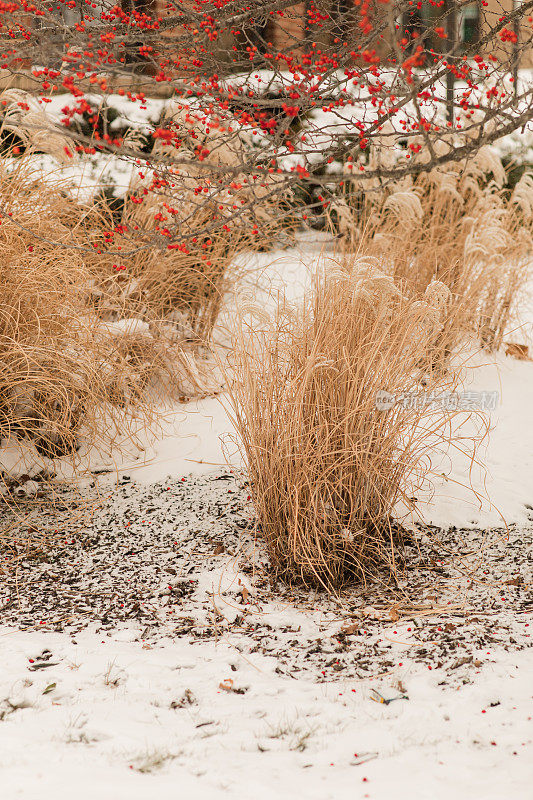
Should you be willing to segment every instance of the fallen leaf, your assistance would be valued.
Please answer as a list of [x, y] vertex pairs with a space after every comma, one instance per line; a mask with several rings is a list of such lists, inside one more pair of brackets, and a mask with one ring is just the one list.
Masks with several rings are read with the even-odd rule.
[[456, 626], [451, 623], [446, 623], [444, 630], [447, 632], [451, 632], [455, 630], [456, 628]]
[[354, 623], [349, 624], [341, 628], [341, 632], [345, 635], [352, 635], [356, 634], [359, 630], [359, 624], [354, 622]]
[[44, 690], [41, 694], [45, 695], [53, 691], [56, 687], [56, 682], [49, 684]]
[[450, 668], [452, 670], [469, 663], [472, 663], [474, 657], [470, 656], [463, 656], [465, 657], [458, 658]]
[[233, 680], [228, 678], [223, 681], [219, 684], [219, 688], [229, 693], [241, 694], [245, 694], [249, 687], [233, 687]]
[[519, 344], [520, 343], [507, 342], [506, 347], [505, 354], [512, 357], [516, 358], [520, 360], [530, 360], [529, 355], [529, 349], [527, 345]]

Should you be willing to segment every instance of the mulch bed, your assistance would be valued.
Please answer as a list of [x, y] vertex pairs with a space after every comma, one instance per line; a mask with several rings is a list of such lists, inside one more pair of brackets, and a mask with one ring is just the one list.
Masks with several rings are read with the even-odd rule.
[[0, 505], [0, 555], [3, 565], [0, 581], [0, 624], [26, 629], [65, 631], [73, 636], [88, 625], [108, 634], [125, 625], [133, 626], [147, 646], [157, 646], [157, 642], [187, 635], [191, 642], [224, 639], [244, 653], [258, 652], [275, 657], [278, 671], [293, 677], [304, 674], [320, 681], [385, 674], [402, 664], [402, 654], [443, 672], [443, 681], [469, 682], [468, 673], [491, 658], [491, 648], [522, 649], [531, 646], [532, 529], [493, 530], [421, 528], [415, 541], [404, 546], [405, 565], [395, 581], [388, 578], [345, 591], [337, 598], [270, 581], [266, 554], [255, 536], [255, 524], [245, 478], [240, 474], [221, 471], [207, 476], [189, 476], [144, 487], [124, 476], [118, 485], [80, 490], [56, 489], [52, 504], [44, 489], [39, 497]]

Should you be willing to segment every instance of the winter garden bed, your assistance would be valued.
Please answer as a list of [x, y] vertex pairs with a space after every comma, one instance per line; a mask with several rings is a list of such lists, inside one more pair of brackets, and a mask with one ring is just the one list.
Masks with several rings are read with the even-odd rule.
[[[6, 653], [0, 710], [8, 788], [15, 785], [20, 768], [52, 797], [55, 777], [47, 774], [43, 730], [79, 766], [106, 764], [98, 781], [145, 800], [146, 787], [136, 782], [150, 773], [151, 789], [179, 785], [215, 798], [259, 779], [285, 796], [296, 767], [307, 797], [335, 797], [356, 780], [368, 797], [390, 797], [395, 768], [404, 781], [413, 769], [421, 797], [439, 798], [438, 781], [427, 786], [416, 763], [421, 753], [426, 775], [445, 758], [448, 787], [453, 766], [468, 788], [468, 766], [459, 755], [463, 744], [479, 781], [487, 766], [516, 765], [508, 784], [519, 799], [527, 766], [526, 704], [531, 696], [523, 676], [531, 657], [531, 459], [521, 443], [521, 387], [530, 391], [528, 340], [513, 314], [528, 277], [533, 210], [531, 177], [503, 172], [496, 150], [486, 150], [464, 168], [382, 189], [380, 201], [344, 193], [311, 224], [330, 227], [335, 253], [272, 252], [276, 230], [259, 245], [226, 236], [200, 241], [198, 253], [167, 253], [152, 247], [150, 226], [162, 207], [139, 210], [136, 201], [147, 186], [128, 163], [98, 156], [61, 165], [56, 153], [44, 154], [34, 151], [4, 162], [2, 205], [17, 212], [15, 222], [4, 217], [0, 231], [10, 263], [0, 270], [11, 305], [1, 318], [0, 431], [6, 440], [0, 520], [0, 622]], [[374, 393], [382, 388], [458, 388], [452, 353], [478, 338], [487, 350], [463, 358], [470, 367], [476, 358], [488, 391], [486, 362], [503, 373], [504, 403], [495, 437], [511, 434], [513, 455], [500, 440], [489, 454], [488, 468], [496, 471], [497, 488], [486, 491], [468, 446], [476, 434], [462, 430], [450, 469], [431, 463], [429, 487], [437, 492], [438, 525], [430, 524], [432, 505], [408, 492], [402, 476], [421, 460], [403, 445], [423, 419], [391, 433], [374, 409]], [[233, 427], [205, 396], [223, 388], [211, 355], [212, 333], [223, 354], [232, 340], [226, 329], [249, 314], [266, 327], [267, 337], [251, 361], [250, 339], [241, 339], [233, 411], [250, 403], [238, 430], [248, 464], [196, 476], [187, 474], [192, 463], [200, 473], [224, 461]], [[110, 97], [100, 123], [148, 150], [167, 101], [137, 103]], [[143, 442], [142, 423], [165, 401], [173, 388], [167, 437], [156, 441], [149, 483], [135, 482], [149, 466], [120, 467], [115, 441]], [[321, 111], [294, 126], [294, 136], [309, 133], [311, 149], [345, 124], [337, 115]], [[110, 265], [106, 230], [124, 223], [146, 226], [141, 248], [117, 233], [125, 257]], [[390, 475], [402, 452], [402, 474], [368, 506], [354, 512], [352, 500]], [[373, 436], [382, 444], [326, 479], [320, 465], [357, 452]], [[87, 457], [87, 442], [98, 441], [105, 418], [107, 456], [93, 465]], [[419, 513], [419, 522], [391, 523], [390, 513], [399, 499]], [[349, 404], [343, 369], [354, 375], [352, 398], [375, 377], [364, 401]], [[10, 741], [14, 729], [33, 742], [34, 765]], [[513, 157], [520, 173], [528, 171], [529, 132]], [[66, 460], [75, 453], [71, 472], [86, 475], [76, 491], [64, 482]], [[400, 222], [411, 230], [409, 254], [394, 240]], [[239, 294], [224, 308], [228, 280], [240, 271]], [[208, 217], [195, 218], [191, 205], [183, 220], [201, 233]], [[504, 780], [498, 775], [483, 795], [500, 799]], [[311, 275], [326, 267], [322, 285], [302, 277], [304, 260]], [[272, 275], [272, 263], [288, 257], [290, 272]], [[294, 441], [299, 440], [307, 460], [295, 469]], [[293, 187], [293, 201], [310, 200], [304, 185]], [[453, 229], [453, 253], [436, 221]], [[198, 449], [181, 456], [186, 436], [198, 441]], [[19, 461], [6, 451], [18, 440], [24, 447]], [[35, 210], [39, 209], [37, 244], [30, 241]], [[313, 290], [302, 307], [298, 280]], [[56, 97], [46, 110], [56, 117], [64, 99]], [[352, 254], [364, 243], [365, 272]], [[65, 247], [60, 260], [48, 245], [58, 239]], [[31, 353], [32, 371], [12, 354]], [[500, 504], [509, 525], [493, 523]], [[375, 466], [387, 446], [389, 469]], [[294, 240], [294, 218], [285, 231], [285, 244]], [[15, 325], [37, 311], [38, 324]], [[85, 792], [67, 769], [66, 784]], [[235, 376], [220, 358], [227, 385]], [[190, 411], [178, 401], [201, 398]], [[321, 503], [333, 485], [341, 494]], [[270, 752], [281, 758], [273, 774]], [[117, 718], [106, 715], [110, 696]], [[363, 422], [353, 429], [354, 407]], [[328, 771], [339, 768], [332, 789]], [[519, 361], [495, 352], [502, 346]], [[479, 507], [492, 504], [490, 520]]]

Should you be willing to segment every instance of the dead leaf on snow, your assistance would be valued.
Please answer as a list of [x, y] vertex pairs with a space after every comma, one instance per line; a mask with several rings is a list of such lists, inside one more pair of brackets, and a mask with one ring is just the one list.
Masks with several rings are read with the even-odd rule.
[[529, 349], [527, 345], [516, 343], [511, 342], [507, 342], [506, 347], [505, 354], [512, 357], [516, 358], [520, 360], [530, 360], [529, 353]]
[[219, 684], [219, 688], [229, 693], [241, 694], [245, 694], [249, 687], [234, 687], [233, 680], [228, 678], [223, 681]]
[[340, 632], [346, 635], [352, 635], [358, 633], [358, 632], [360, 628], [359, 624], [355, 622], [352, 622], [352, 623], [345, 625], [342, 627]]
[[474, 658], [470, 655], [471, 656], [464, 656], [459, 658], [454, 662], [450, 668], [451, 669], [453, 670], [459, 668], [459, 667], [469, 663], [472, 663], [473, 659]]

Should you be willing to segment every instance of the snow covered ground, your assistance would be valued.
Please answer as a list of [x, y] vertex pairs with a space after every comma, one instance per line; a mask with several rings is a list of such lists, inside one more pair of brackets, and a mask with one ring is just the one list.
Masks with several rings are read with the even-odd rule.
[[[456, 800], [526, 800], [531, 797], [532, 723], [531, 650], [519, 653], [494, 652], [466, 685], [440, 687], [441, 671], [414, 664], [402, 645], [394, 649], [405, 661], [388, 678], [317, 683], [313, 675], [294, 678], [277, 672], [274, 658], [237, 651], [226, 640], [193, 645], [183, 636], [151, 649], [140, 641], [129, 642], [138, 632], [127, 629], [104, 638], [88, 633], [77, 636], [75, 645], [64, 634], [2, 631], [2, 691], [12, 704], [0, 726], [2, 786], [3, 798], [55, 798], [62, 797], [146, 800], [157, 797], [228, 798], [341, 798]], [[399, 699], [387, 705], [373, 701], [372, 689], [387, 687], [392, 696], [400, 693], [391, 687], [400, 678], [410, 700]], [[47, 648], [57, 666], [29, 673], [29, 659], [38, 657]]]
[[[241, 797], [244, 793], [263, 798], [428, 798], [530, 798], [533, 712], [531, 628], [531, 528], [489, 535], [463, 530], [408, 548], [405, 576], [396, 589], [379, 587], [328, 599], [311, 592], [270, 585], [263, 575], [264, 555], [250, 534], [254, 525], [242, 477], [219, 470], [215, 474], [140, 486], [124, 479], [95, 512], [58, 536], [34, 559], [22, 559], [1, 588], [0, 765], [4, 798], [103, 797], [117, 799], [188, 795], [196, 798]], [[64, 514], [71, 517], [66, 493]]]
[[[47, 800], [59, 797], [147, 800], [152, 797], [233, 798], [329, 798], [498, 800], [531, 797], [533, 750], [533, 703], [530, 611], [533, 460], [530, 430], [533, 399], [533, 364], [503, 356], [476, 356], [470, 388], [501, 393], [490, 437], [481, 456], [486, 469], [470, 470], [468, 460], [451, 453], [434, 466], [438, 479], [433, 497], [420, 497], [419, 510], [427, 522], [460, 528], [410, 550], [405, 580], [387, 594], [382, 587], [329, 599], [282, 586], [271, 587], [264, 574], [264, 556], [251, 537], [251, 512], [227, 413], [217, 398], [170, 409], [158, 436], [124, 458], [117, 471], [77, 494], [58, 497], [65, 516], [88, 499], [77, 524], [50, 526], [50, 541], [35, 559], [22, 559], [2, 585], [0, 596], [0, 743], [1, 797]], [[285, 288], [294, 299], [305, 290], [324, 243], [307, 241], [304, 248], [249, 256], [244, 266], [260, 271], [265, 293]], [[529, 342], [531, 333], [526, 324], [511, 340]], [[36, 510], [29, 511], [22, 537], [30, 534]], [[467, 486], [474, 483], [481, 502]]]

